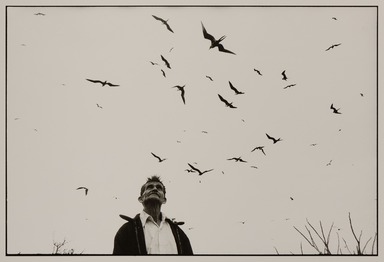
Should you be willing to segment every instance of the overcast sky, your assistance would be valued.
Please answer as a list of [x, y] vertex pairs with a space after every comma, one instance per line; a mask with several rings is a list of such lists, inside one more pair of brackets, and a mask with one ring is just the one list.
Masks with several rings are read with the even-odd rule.
[[[334, 222], [331, 244], [332, 250], [337, 251], [337, 233], [353, 248], [355, 244], [347, 216], [350, 212], [356, 232], [363, 231], [362, 239], [364, 243], [376, 234], [376, 101], [377, 95], [376, 70], [376, 8], [224, 7], [90, 7], [84, 8], [66, 7], [34, 8], [12, 7], [7, 9], [8, 26], [7, 45], [8, 64], [7, 69], [7, 179], [8, 206], [7, 213], [8, 253], [51, 253], [54, 241], [68, 240], [66, 248], [87, 254], [111, 254], [113, 247], [113, 237], [124, 222], [118, 214], [134, 216], [143, 209], [137, 200], [141, 186], [150, 175], [159, 174], [166, 185], [168, 202], [163, 206], [163, 213], [186, 223], [181, 227], [189, 237], [195, 254], [277, 254], [299, 254], [301, 242], [305, 254], [316, 253], [293, 227], [305, 231], [306, 219], [318, 228], [320, 220], [327, 231]], [[222, 45], [236, 55], [209, 48], [211, 42], [203, 37], [202, 24], [217, 39], [225, 35]], [[201, 176], [187, 172], [189, 163], [202, 170], [214, 169]], [[111, 87], [89, 82], [85, 79], [105, 80], [120, 86]], [[167, 19], [173, 33], [151, 15]], [[175, 85], [185, 85], [185, 105], [181, 96]], [[219, 94], [238, 108], [229, 108], [218, 98]], [[236, 95], [229, 85], [229, 81], [244, 94]], [[274, 144], [265, 134], [283, 139]], [[167, 159], [160, 164], [151, 152]], [[233, 157], [241, 157], [246, 163], [227, 160]], [[342, 113], [334, 114], [330, 107], [332, 103]], [[76, 189], [81, 186], [89, 188], [88, 194]], [[161, 54], [171, 64], [169, 69], [161, 59]], [[250, 151], [259, 146], [264, 146], [265, 156], [260, 150]], [[281, 79], [284, 69], [288, 80]], [[366, 251], [371, 252], [372, 239]], [[343, 244], [342, 253], [349, 253]]]

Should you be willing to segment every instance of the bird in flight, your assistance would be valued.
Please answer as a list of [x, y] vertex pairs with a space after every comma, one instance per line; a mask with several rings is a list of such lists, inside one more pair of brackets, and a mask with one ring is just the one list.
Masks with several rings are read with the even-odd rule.
[[153, 65], [157, 65], [159, 64], [151, 61], [149, 62]]
[[229, 50], [225, 49], [223, 45], [221, 43], [226, 37], [227, 36], [223, 36], [217, 40], [211, 35], [208, 33], [203, 24], [204, 23], [201, 23], [202, 25], [203, 34], [204, 38], [210, 40], [211, 42], [210, 50], [211, 48], [217, 47], [219, 51], [227, 53], [235, 54], [235, 53]]
[[184, 105], [185, 103], [185, 96], [184, 98], [185, 92], [185, 88], [184, 90], [185, 85], [181, 86], [179, 85], [177, 85], [172, 88], [178, 88], [179, 91], [181, 91], [181, 97], [183, 101]]
[[244, 92], [238, 91], [233, 85], [229, 80], [229, 82], [230, 88], [234, 91], [236, 95], [243, 94], [244, 94]]
[[161, 69], [163, 76], [166, 77], [165, 71], [162, 69]]
[[334, 44], [327, 48], [325, 51], [327, 51], [334, 48], [335, 47], [339, 46], [340, 45], [342, 44], [340, 43], [338, 44]]
[[241, 162], [245, 163], [248, 162], [244, 160], [240, 157], [233, 157], [229, 159], [226, 160], [235, 160], [237, 162]]
[[262, 76], [261, 72], [259, 70], [255, 69], [253, 70], [256, 72], [261, 76]]
[[252, 167], [251, 165], [251, 168], [258, 169], [258, 167], [253, 165]]
[[364, 97], [364, 94], [362, 93], [359, 94], [361, 95], [359, 96]]
[[191, 169], [187, 169], [184, 171], [188, 171], [186, 172], [191, 173], [192, 171], [192, 173], [197, 171]]
[[272, 140], [274, 144], [280, 141], [282, 141], [282, 139], [281, 138], [275, 139], [277, 138], [272, 137], [266, 133], [266, 136], [269, 137], [267, 138]]
[[40, 12], [38, 13], [33, 14], [36, 15], [45, 16], [45, 14]]
[[285, 73], [285, 70], [281, 73], [283, 77], [282, 80], [287, 80], [288, 79]]
[[206, 76], [206, 78], [207, 78], [212, 81], [214, 80], [209, 76]]
[[342, 114], [339, 112], [340, 108], [338, 109], [336, 109], [333, 105], [332, 103], [330, 109], [334, 110], [333, 111], [333, 113], [338, 114]]
[[170, 69], [171, 69], [169, 62], [161, 55], [161, 58], [164, 62], [166, 66]]
[[165, 20], [161, 18], [154, 15], [152, 15], [155, 19], [161, 21], [167, 28], [170, 32], [174, 33], [170, 26], [169, 27], [168, 20], [170, 19], [166, 20]]
[[220, 100], [225, 103], [226, 106], [232, 108], [238, 108], [234, 106], [233, 107], [232, 103], [230, 103], [226, 100], [219, 94], [218, 95]]
[[332, 160], [330, 160], [329, 163], [326, 164], [326, 166], [330, 166], [332, 162]]
[[312, 143], [312, 144], [309, 145], [311, 146], [316, 146], [317, 144], [316, 143]]
[[161, 158], [155, 154], [151, 152], [151, 153], [154, 157], [158, 159], [159, 162], [162, 162], [166, 160], [166, 158]]
[[107, 86], [115, 87], [120, 85], [116, 85], [106, 81], [105, 79], [105, 81], [95, 80], [89, 79], [85, 79], [93, 83], [99, 83], [103, 85], [101, 86], [109, 85]]
[[337, 20], [337, 18], [336, 17], [332, 17], [333, 20]]
[[282, 89], [286, 89], [294, 86], [297, 84], [291, 84], [289, 85], [288, 85]]
[[88, 188], [84, 187], [78, 187], [77, 190], [84, 189], [85, 191], [85, 195], [89, 194], [88, 193]]
[[97, 105], [96, 103], [97, 107], [102, 109], [104, 108], [97, 103]]
[[214, 169], [204, 170], [206, 171], [201, 171], [195, 167], [188, 163], [188, 164], [192, 170], [196, 171], [199, 175], [200, 176], [204, 174], [205, 173], [212, 171]]
[[263, 148], [265, 147], [263, 146], [257, 146], [259, 147], [255, 147], [251, 152], [254, 152], [256, 150], [261, 150], [264, 155], [266, 155]]
[[293, 197], [290, 197], [290, 200], [294, 200]]

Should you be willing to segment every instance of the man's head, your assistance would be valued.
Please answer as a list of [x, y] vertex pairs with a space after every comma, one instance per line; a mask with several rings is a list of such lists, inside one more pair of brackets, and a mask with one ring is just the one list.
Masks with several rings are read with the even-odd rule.
[[165, 195], [166, 191], [165, 187], [161, 180], [159, 176], [153, 176], [148, 178], [145, 184], [141, 187], [140, 195], [138, 198], [139, 202], [144, 204], [145, 203], [149, 201], [160, 202], [158, 203], [162, 204], [166, 203], [166, 199]]

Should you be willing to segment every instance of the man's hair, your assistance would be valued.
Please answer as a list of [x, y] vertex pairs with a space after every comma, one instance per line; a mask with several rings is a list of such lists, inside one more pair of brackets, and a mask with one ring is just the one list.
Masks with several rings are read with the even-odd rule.
[[164, 196], [166, 192], [166, 191], [165, 187], [159, 176], [154, 175], [152, 176], [147, 178], [147, 179], [146, 183], [142, 185], [140, 192], [140, 196], [142, 195], [145, 190], [145, 187], [147, 183], [152, 182], [158, 182], [162, 184], [164, 191]]

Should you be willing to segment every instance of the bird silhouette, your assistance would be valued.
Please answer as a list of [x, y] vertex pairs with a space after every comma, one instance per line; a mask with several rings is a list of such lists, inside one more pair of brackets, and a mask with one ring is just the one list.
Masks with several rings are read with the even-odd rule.
[[316, 143], [312, 143], [312, 144], [309, 145], [311, 146], [316, 146], [317, 144]]
[[170, 32], [174, 33], [174, 32], [169, 25], [168, 22], [169, 18], [168, 20], [165, 20], [161, 18], [154, 15], [152, 15], [155, 19], [161, 21], [167, 28]]
[[333, 160], [330, 160], [326, 165], [326, 166], [330, 166], [331, 165]]
[[251, 168], [258, 169], [258, 167], [256, 166], [251, 166]]
[[332, 17], [333, 20], [337, 20], [337, 18], [336, 17]]
[[246, 163], [248, 162], [244, 160], [240, 157], [233, 157], [226, 160], [235, 160], [237, 162], [241, 162]]
[[207, 78], [212, 81], [214, 80], [209, 76], [206, 76], [206, 78]]
[[362, 93], [359, 94], [361, 95], [359, 96], [364, 97], [364, 94]]
[[171, 48], [170, 48], [169, 52], [170, 52], [175, 48], [173, 47]]
[[42, 16], [45, 16], [45, 14], [40, 12], [38, 13], [33, 14], [37, 16], [39, 15]]
[[185, 85], [181, 86], [179, 85], [177, 85], [172, 88], [178, 88], [179, 91], [181, 91], [181, 97], [183, 101], [184, 105], [185, 103], [185, 88], [184, 90]]
[[325, 51], [327, 51], [336, 47], [342, 44], [340, 43], [338, 44], [334, 44], [327, 48]]
[[244, 92], [238, 91], [233, 85], [229, 80], [229, 82], [230, 88], [234, 91], [236, 95], [243, 94], [244, 94]]
[[264, 146], [257, 146], [259, 147], [255, 147], [251, 152], [255, 152], [253, 151], [258, 150], [262, 151], [263, 154], [266, 155], [264, 151]]
[[97, 105], [96, 103], [97, 107], [102, 109], [104, 108], [97, 103]]
[[151, 61], [149, 62], [153, 65], [157, 65], [159, 64]]
[[337, 109], [332, 105], [334, 104], [331, 104], [330, 109], [334, 110], [333, 111], [333, 113], [338, 114], [342, 114], [339, 112], [340, 108], [338, 109]]
[[107, 86], [116, 87], [120, 85], [116, 85], [106, 81], [105, 79], [105, 81], [95, 80], [89, 79], [85, 79], [93, 83], [99, 83], [103, 85], [101, 86], [109, 85]]
[[85, 191], [85, 195], [89, 194], [88, 193], [88, 188], [84, 187], [78, 187], [76, 190], [84, 189]]
[[267, 138], [272, 140], [274, 144], [280, 141], [282, 141], [282, 139], [281, 138], [275, 139], [277, 138], [272, 137], [266, 133], [266, 136], [269, 137]]
[[297, 84], [291, 84], [286, 86], [282, 89], [286, 89], [294, 86]]
[[164, 77], [166, 77], [166, 76], [165, 72], [162, 68], [161, 71]]
[[282, 80], [287, 80], [288, 79], [285, 73], [285, 70], [281, 73], [283, 77]]
[[293, 197], [290, 197], [291, 200], [294, 200]]
[[199, 176], [203, 175], [203, 174], [211, 171], [215, 169], [204, 170], [206, 171], [201, 171], [195, 167], [188, 163], [188, 164], [192, 170], [196, 171], [199, 175]]
[[189, 173], [197, 172], [195, 170], [189, 169], [184, 170], [187, 171]]
[[204, 26], [202, 22], [201, 21], [203, 33], [204, 38], [210, 40], [211, 42], [210, 50], [211, 48], [217, 47], [219, 51], [227, 53], [235, 54], [235, 53], [229, 50], [225, 49], [223, 45], [221, 43], [226, 37], [227, 36], [223, 36], [217, 40], [211, 35], [208, 33]]
[[233, 107], [232, 103], [230, 103], [226, 100], [219, 94], [218, 95], [220, 100], [225, 103], [226, 106], [232, 108], [238, 108], [234, 106]]
[[159, 162], [162, 162], [166, 160], [166, 158], [162, 158], [151, 152], [151, 153], [154, 157], [158, 159]]
[[164, 62], [166, 66], [170, 69], [171, 69], [171, 67], [168, 61], [161, 55], [161, 58]]
[[259, 70], [255, 69], [253, 70], [256, 72], [261, 76], [262, 76], [261, 72]]

